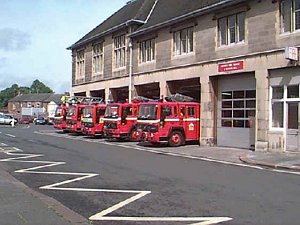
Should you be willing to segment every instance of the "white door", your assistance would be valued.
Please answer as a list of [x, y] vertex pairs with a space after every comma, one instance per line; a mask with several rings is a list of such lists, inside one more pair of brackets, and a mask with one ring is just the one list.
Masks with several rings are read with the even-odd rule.
[[218, 77], [218, 109], [217, 132], [217, 145], [220, 146], [250, 149], [254, 147], [255, 137], [255, 129], [253, 125], [255, 120], [256, 102], [256, 81], [253, 74], [241, 74], [237, 75], [229, 75]]
[[287, 122], [286, 141], [286, 147], [287, 151], [299, 151], [299, 108], [300, 110], [299, 103], [297, 102], [288, 102], [287, 105]]

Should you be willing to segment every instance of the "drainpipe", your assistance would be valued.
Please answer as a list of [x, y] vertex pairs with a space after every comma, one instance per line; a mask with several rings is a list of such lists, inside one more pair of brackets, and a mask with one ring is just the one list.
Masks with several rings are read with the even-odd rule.
[[132, 44], [132, 40], [133, 39], [129, 38], [129, 45], [128, 43], [129, 51], [129, 103], [133, 102], [132, 101], [132, 63], [133, 57], [132, 46], [133, 48]]

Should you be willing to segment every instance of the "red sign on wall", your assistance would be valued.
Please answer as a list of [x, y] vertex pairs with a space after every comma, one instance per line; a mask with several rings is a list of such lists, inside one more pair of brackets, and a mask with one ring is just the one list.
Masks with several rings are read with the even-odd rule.
[[218, 64], [218, 70], [219, 74], [221, 72], [227, 72], [239, 70], [243, 70], [244, 68], [244, 61], [234, 61], [236, 62], [222, 63]]

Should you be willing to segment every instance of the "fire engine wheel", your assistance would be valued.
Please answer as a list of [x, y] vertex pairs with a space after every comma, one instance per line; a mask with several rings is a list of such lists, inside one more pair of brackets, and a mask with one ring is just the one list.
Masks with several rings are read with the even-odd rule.
[[178, 131], [173, 131], [170, 136], [169, 138], [169, 142], [168, 140], [170, 146], [173, 147], [177, 147], [184, 144], [185, 142], [182, 132]]
[[130, 141], [137, 141], [138, 137], [137, 136], [137, 131], [138, 130], [135, 129], [131, 130], [130, 135], [129, 139], [130, 137]]

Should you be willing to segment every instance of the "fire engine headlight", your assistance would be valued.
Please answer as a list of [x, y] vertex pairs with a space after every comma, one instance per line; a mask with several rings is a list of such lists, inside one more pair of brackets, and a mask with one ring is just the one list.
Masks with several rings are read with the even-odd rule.
[[117, 129], [117, 123], [105, 123], [104, 126], [105, 129]]
[[90, 128], [94, 127], [94, 123], [92, 122], [85, 122], [83, 123], [84, 127]]

